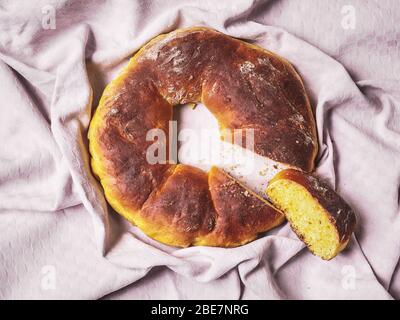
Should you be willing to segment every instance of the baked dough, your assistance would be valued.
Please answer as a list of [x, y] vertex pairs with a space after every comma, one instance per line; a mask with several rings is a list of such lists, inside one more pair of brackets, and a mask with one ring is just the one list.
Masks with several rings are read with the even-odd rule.
[[288, 169], [280, 172], [270, 181], [266, 191], [275, 206], [284, 212], [292, 228], [296, 233], [306, 244], [312, 253], [326, 260], [330, 260], [345, 248], [356, 225], [356, 216], [351, 208], [335, 191], [330, 188], [328, 184], [312, 175], [307, 173], [292, 169]]
[[135, 54], [121, 74], [109, 84], [105, 90], [91, 122], [88, 134], [92, 168], [103, 186], [107, 200], [115, 210], [156, 240], [176, 246], [202, 245], [217, 246], [237, 246], [253, 240], [259, 232], [266, 231], [282, 222], [282, 213], [224, 173], [215, 168], [208, 174], [190, 166], [170, 163], [150, 164], [146, 159], [146, 150], [154, 141], [146, 141], [146, 133], [151, 129], [158, 128], [169, 134], [168, 121], [172, 119], [172, 107], [178, 104], [202, 101], [214, 115], [223, 129], [254, 129], [254, 149], [256, 153], [282, 163], [308, 171], [313, 170], [317, 147], [316, 131], [310, 104], [300, 77], [287, 61], [268, 51], [207, 28], [196, 27], [176, 31], [156, 37]]

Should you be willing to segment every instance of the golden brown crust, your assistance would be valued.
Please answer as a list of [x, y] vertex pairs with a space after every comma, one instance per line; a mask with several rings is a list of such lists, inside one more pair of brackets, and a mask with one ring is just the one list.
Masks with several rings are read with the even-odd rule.
[[210, 171], [208, 180], [213, 203], [217, 214], [215, 227], [209, 235], [201, 242], [208, 245], [219, 246], [235, 246], [243, 244], [256, 238], [259, 233], [269, 230], [279, 225], [285, 220], [284, 215], [265, 200], [261, 199], [257, 195], [243, 187], [240, 183], [221, 170], [214, 167]]
[[185, 247], [191, 245], [200, 245], [230, 247], [241, 245], [255, 239], [260, 232], [267, 231], [285, 221], [284, 215], [270, 204], [242, 186], [226, 173], [215, 167], [211, 169], [208, 175], [201, 170], [187, 165], [179, 164], [149, 197], [135, 218], [142, 230], [155, 239], [171, 245]]
[[[103, 164], [106, 168], [106, 175], [110, 181], [108, 187], [114, 189], [124, 204], [134, 210], [139, 210], [155, 187], [159, 184], [170, 165], [166, 164], [150, 164], [146, 157], [146, 150], [154, 142], [146, 140], [146, 133], [153, 128], [160, 128], [168, 133], [168, 122], [172, 116], [172, 107], [161, 98], [149, 83], [135, 83], [136, 79], [133, 75], [128, 77], [123, 86], [119, 87], [116, 94], [105, 100], [104, 107], [107, 111], [102, 119], [101, 126], [96, 127], [96, 140], [100, 149]], [[133, 81], [132, 85], [128, 86], [129, 81]]]
[[[163, 232], [170, 233], [177, 229], [176, 239], [170, 234], [159, 238], [162, 242], [184, 246], [199, 242], [198, 237], [208, 231], [209, 221], [215, 214], [212, 208], [212, 201], [207, 198], [205, 178], [193, 167], [181, 166], [177, 172], [171, 164], [150, 164], [146, 158], [146, 150], [154, 141], [146, 141], [146, 134], [150, 129], [159, 128], [169, 135], [168, 121], [172, 119], [172, 105], [184, 103], [202, 101], [216, 117], [222, 127], [233, 129], [251, 128], [255, 130], [255, 151], [274, 160], [309, 171], [313, 169], [317, 146], [315, 127], [309, 102], [300, 78], [289, 63], [264, 49], [243, 42], [207, 28], [190, 28], [157, 37], [139, 51], [124, 70], [106, 89], [90, 125], [89, 136], [93, 170], [102, 183], [108, 201], [117, 211], [151, 235], [156, 227], [169, 221], [169, 226]], [[198, 194], [187, 191], [193, 203], [199, 203], [191, 214], [172, 186], [177, 186], [178, 182], [189, 186], [192, 178]], [[221, 246], [248, 242], [249, 233], [246, 228], [232, 226], [232, 235], [227, 234], [229, 227], [221, 232], [229, 243], [225, 244], [219, 240], [215, 240]], [[170, 197], [174, 198], [176, 213], [165, 206], [166, 202]], [[179, 210], [184, 211], [183, 219], [175, 220]], [[258, 223], [268, 225], [262, 218]], [[200, 205], [200, 197], [205, 203]], [[250, 236], [255, 237], [256, 231]]]
[[184, 246], [188, 246], [194, 243], [196, 239], [210, 233], [214, 228], [216, 215], [208, 186], [207, 174], [201, 170], [187, 165], [176, 165], [176, 167], [174, 171], [158, 189], [154, 190], [143, 206], [140, 215], [141, 219], [151, 226], [153, 230], [148, 232], [152, 237], [166, 241], [166, 234], [173, 235], [172, 239], [168, 243], [173, 245]]
[[173, 32], [159, 42], [153, 43], [142, 52], [139, 58], [142, 65], [147, 65], [147, 74], [152, 74], [157, 87], [162, 95], [173, 105], [201, 100], [214, 115], [223, 127], [232, 129], [255, 128], [255, 151], [276, 161], [289, 164], [307, 171], [312, 171], [317, 148], [317, 140], [311, 108], [301, 80], [290, 64], [267, 51], [209, 29], [202, 28], [193, 30]]
[[340, 244], [345, 245], [348, 241], [356, 226], [356, 217], [354, 212], [350, 206], [324, 181], [315, 177], [314, 175], [293, 169], [287, 169], [278, 173], [269, 183], [271, 185], [276, 181], [283, 179], [285, 179], [293, 181], [304, 187], [312, 196], [325, 210], [328, 215], [330, 220], [337, 230]]

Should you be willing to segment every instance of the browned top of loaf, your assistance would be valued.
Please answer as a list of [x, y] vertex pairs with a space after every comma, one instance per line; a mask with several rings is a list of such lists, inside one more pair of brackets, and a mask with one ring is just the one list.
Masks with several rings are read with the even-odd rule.
[[257, 195], [243, 187], [240, 183], [223, 171], [214, 167], [210, 170], [208, 181], [213, 203], [217, 214], [215, 226], [212, 231], [205, 239], [207, 242], [211, 242], [220, 245], [228, 244], [231, 246], [242, 244], [256, 237], [258, 233], [268, 230], [280, 224], [285, 220], [284, 214], [276, 209], [266, 201], [260, 199]]
[[[259, 154], [280, 162], [289, 164], [307, 171], [312, 171], [317, 150], [317, 141], [313, 117], [308, 99], [300, 78], [288, 62], [267, 51], [207, 28], [190, 28], [176, 31], [156, 38], [140, 50], [132, 59], [129, 65], [117, 79], [111, 82], [105, 91], [96, 112], [89, 137], [97, 143], [96, 147], [91, 148], [93, 156], [102, 169], [95, 173], [100, 177], [109, 200], [114, 206], [132, 213], [131, 222], [140, 219], [134, 216], [148, 200], [158, 204], [153, 195], [174, 172], [175, 164], [149, 164], [146, 159], [146, 150], [154, 141], [146, 141], [146, 133], [152, 128], [161, 128], [168, 135], [168, 121], [172, 119], [172, 106], [184, 103], [202, 101], [216, 117], [222, 127], [232, 129], [251, 128], [255, 130], [255, 151]], [[200, 228], [196, 232], [207, 230], [212, 212], [204, 208], [203, 221], [195, 215], [190, 218], [193, 224], [190, 228]], [[197, 185], [202, 179], [193, 179], [192, 188], [203, 188]], [[194, 202], [198, 194], [189, 193]], [[176, 204], [176, 208], [184, 208], [184, 204]], [[192, 201], [188, 197], [180, 201]]]
[[356, 221], [356, 217], [354, 212], [350, 206], [324, 181], [315, 177], [314, 175], [292, 169], [288, 169], [282, 171], [275, 176], [271, 182], [271, 184], [274, 180], [285, 179], [291, 180], [303, 186], [320, 204], [328, 213], [330, 219], [337, 229], [339, 234], [339, 239], [342, 243], [348, 240], [355, 227]]
[[209, 29], [201, 28], [169, 34], [160, 40], [150, 44], [139, 54], [135, 82], [150, 78], [163, 97], [173, 105], [191, 102], [202, 101], [214, 115], [223, 127], [231, 129], [253, 128], [255, 132], [255, 151], [262, 155], [283, 163], [287, 163], [307, 171], [312, 171], [317, 147], [317, 142], [312, 111], [303, 85], [299, 76], [288, 62], [270, 52]]
[[258, 198], [256, 195], [242, 187], [239, 183], [222, 170], [213, 167], [208, 174], [199, 169], [186, 165], [179, 164], [163, 183], [153, 192], [145, 203], [140, 214], [141, 219], [145, 219], [147, 224], [152, 226], [153, 230], [151, 232], [154, 237], [164, 239], [166, 234], [173, 235], [173, 242], [184, 245], [195, 244], [230, 247], [240, 245], [252, 240], [261, 232], [271, 229], [284, 221], [284, 215], [267, 202]]
[[211, 232], [215, 226], [216, 213], [213, 204], [208, 184], [208, 178], [205, 172], [197, 168], [186, 165], [179, 164], [174, 168], [174, 172], [168, 176], [162, 184], [152, 193], [143, 206], [140, 214], [147, 224], [151, 224], [154, 229], [159, 229], [163, 234], [167, 233], [173, 235], [176, 242], [189, 245], [193, 243], [195, 239]]

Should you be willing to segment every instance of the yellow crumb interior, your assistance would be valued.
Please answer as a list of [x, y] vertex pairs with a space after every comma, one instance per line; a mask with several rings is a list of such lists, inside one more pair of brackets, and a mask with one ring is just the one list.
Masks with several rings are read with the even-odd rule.
[[328, 217], [323, 207], [318, 202], [304, 187], [293, 181], [282, 179], [274, 182], [267, 187], [267, 193], [273, 203], [284, 212], [292, 227], [307, 245], [314, 254], [324, 259], [328, 260], [334, 257], [338, 252], [340, 248], [337, 231]]

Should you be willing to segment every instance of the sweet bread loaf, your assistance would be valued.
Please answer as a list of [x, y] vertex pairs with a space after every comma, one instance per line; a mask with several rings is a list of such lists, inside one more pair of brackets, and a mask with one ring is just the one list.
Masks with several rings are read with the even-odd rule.
[[[102, 184], [107, 200], [114, 209], [146, 233], [159, 241], [177, 246], [200, 245], [230, 246], [241, 245], [255, 238], [258, 232], [265, 231], [282, 222], [282, 213], [217, 169], [213, 170], [208, 174], [188, 165], [177, 165], [169, 162], [149, 163], [146, 157], [146, 151], [153, 142], [146, 139], [146, 135], [149, 130], [157, 128], [169, 135], [168, 122], [172, 119], [173, 105], [202, 101], [214, 115], [223, 129], [254, 129], [254, 151], [261, 155], [306, 171], [312, 171], [318, 147], [314, 120], [309, 101], [300, 77], [287, 61], [268, 51], [210, 29], [198, 27], [178, 30], [155, 38], [136, 53], [122, 73], [107, 86], [91, 121], [88, 135], [92, 169]], [[164, 142], [168, 151], [168, 141]]]
[[356, 218], [354, 212], [346, 202], [333, 190], [324, 182], [312, 175], [298, 170], [288, 169], [280, 172], [270, 181], [266, 191], [268, 196], [276, 207], [283, 211], [291, 226], [295, 232], [306, 244], [312, 253], [326, 260], [333, 259], [339, 252], [345, 248], [356, 225]]

